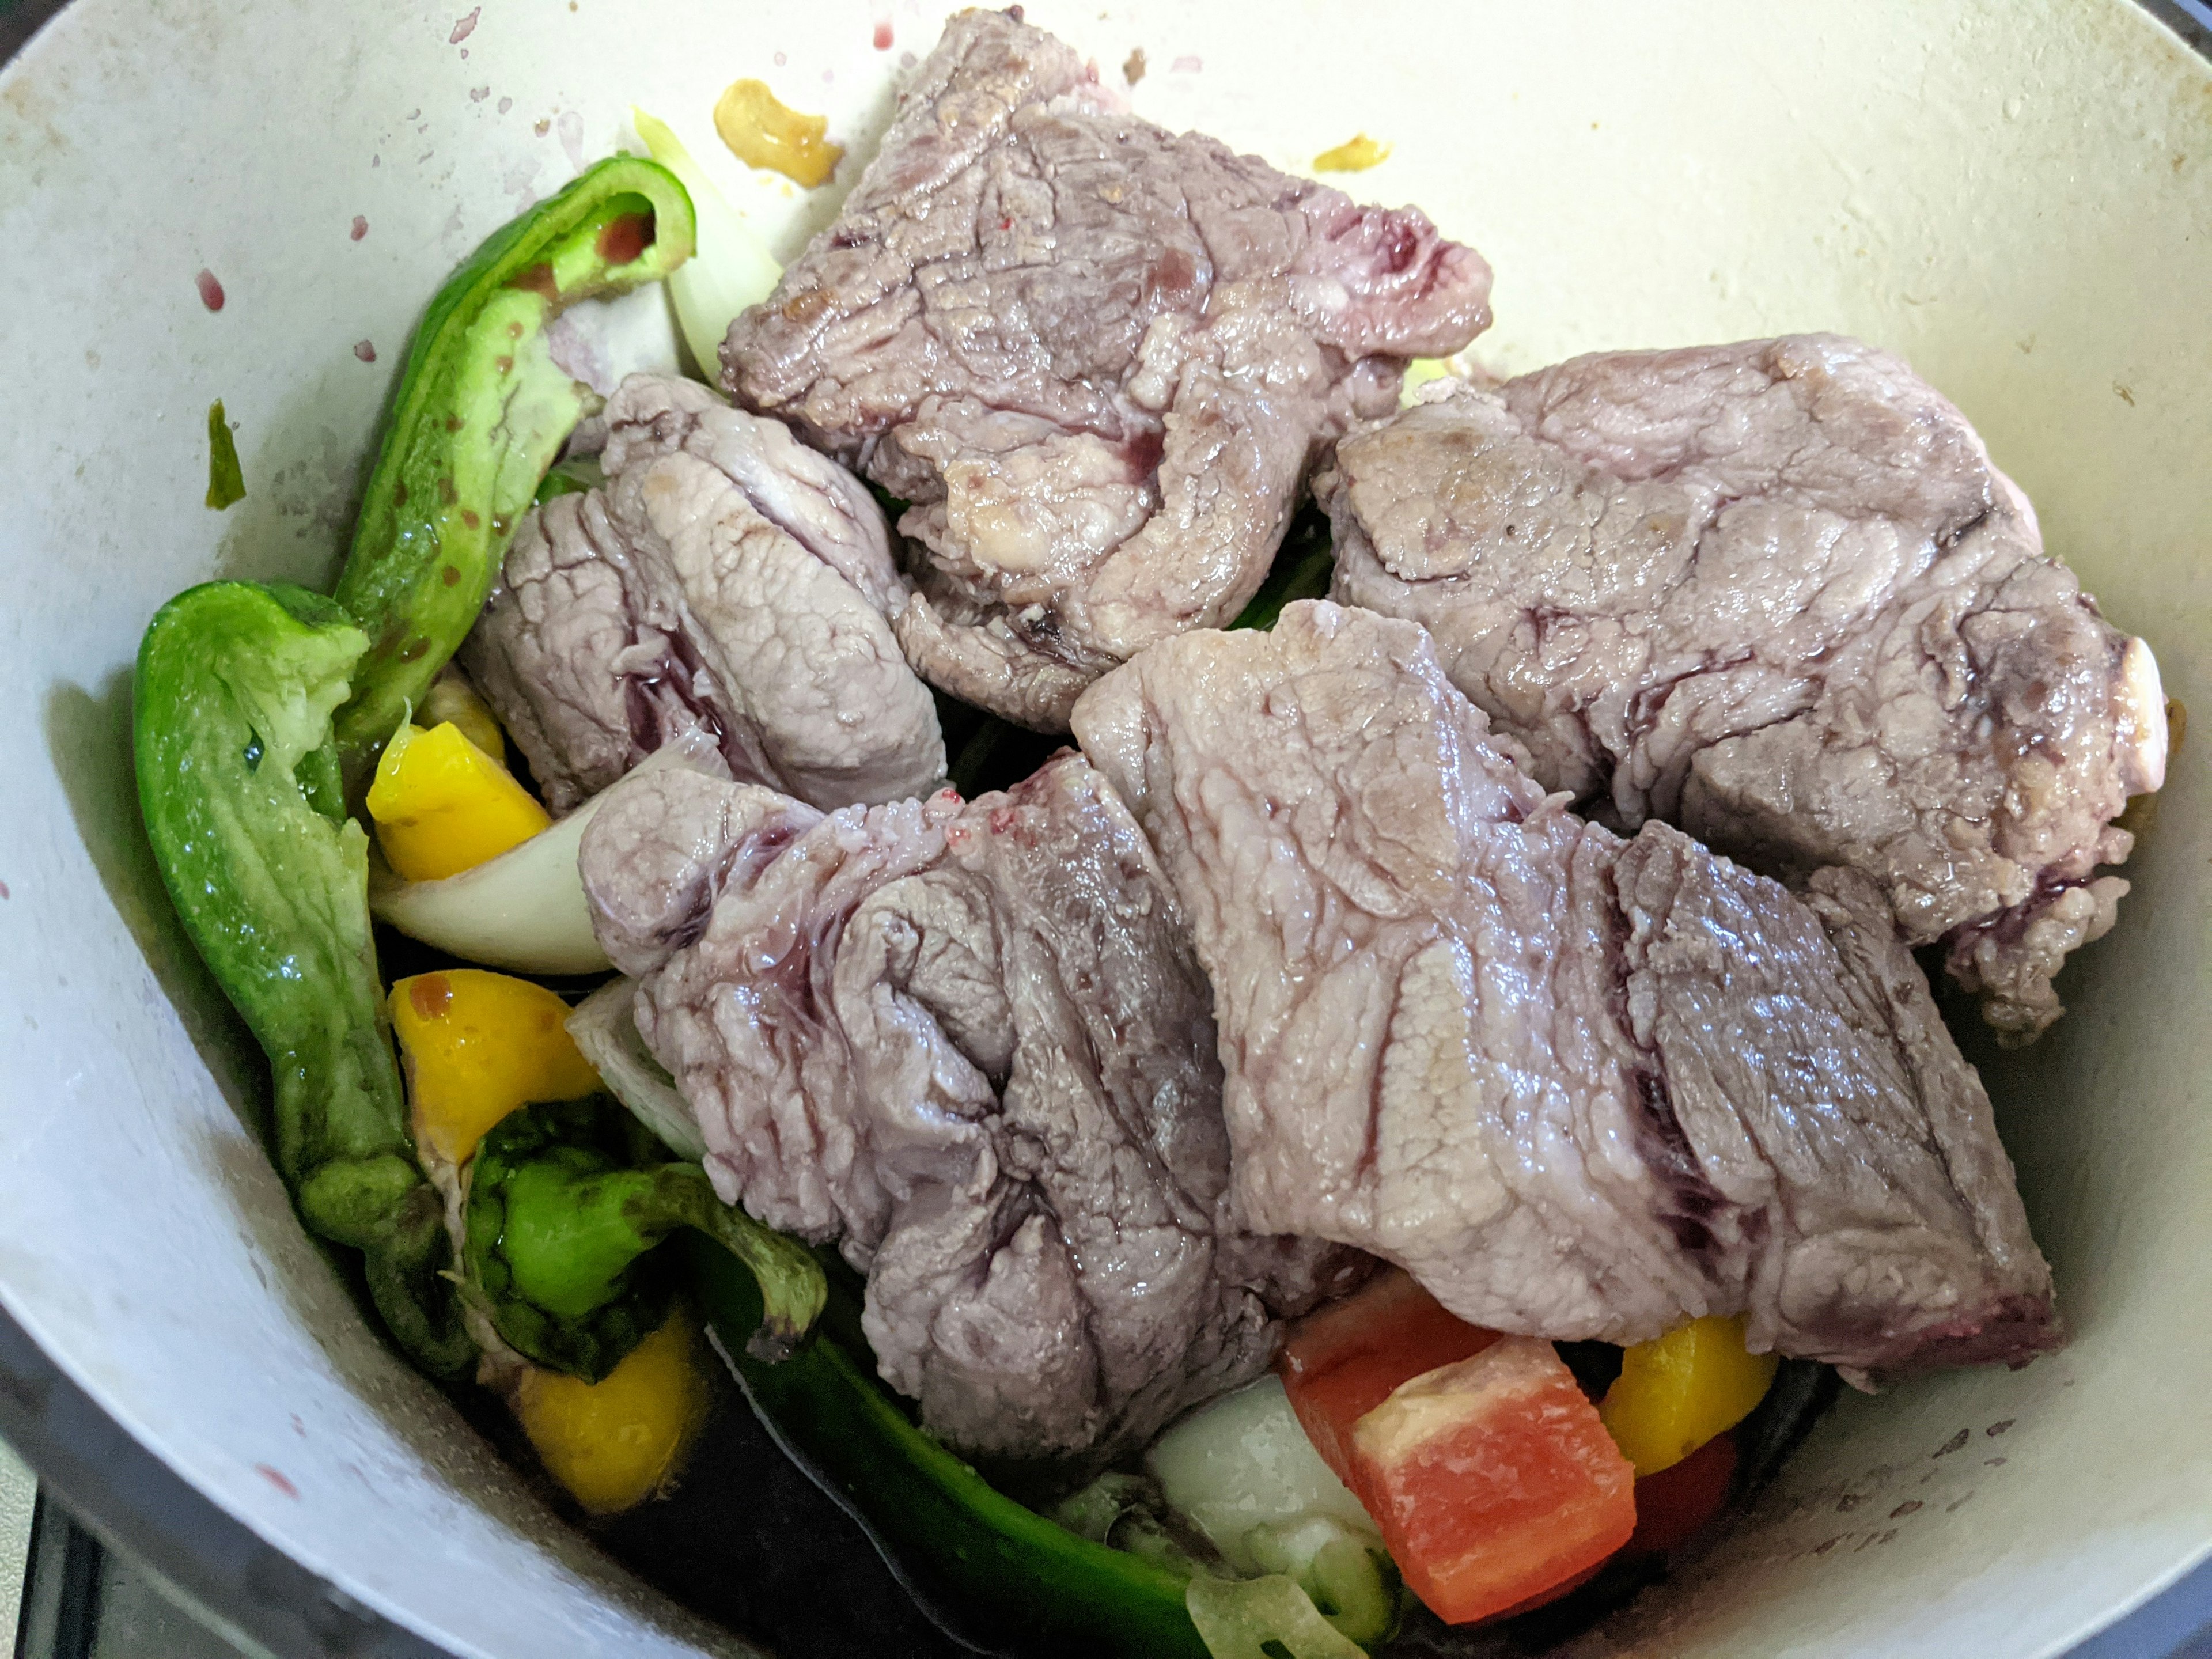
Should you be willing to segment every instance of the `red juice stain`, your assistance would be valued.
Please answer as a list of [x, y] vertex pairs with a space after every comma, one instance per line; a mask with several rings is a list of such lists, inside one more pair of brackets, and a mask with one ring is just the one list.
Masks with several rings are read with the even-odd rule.
[[368, 225], [366, 216], [356, 215], [352, 219], [349, 234], [350, 240], [356, 242], [362, 240], [368, 234]]
[[458, 45], [467, 40], [477, 26], [483, 9], [479, 6], [456, 21], [449, 36], [449, 44]]
[[893, 25], [886, 19], [873, 25], [872, 43], [874, 49], [881, 52], [889, 51], [894, 43]]
[[210, 313], [218, 313], [222, 310], [226, 301], [225, 291], [221, 283], [210, 270], [203, 268], [197, 274], [194, 279], [202, 304]]
[[365, 363], [374, 363], [376, 360], [376, 352], [372, 341], [363, 339], [356, 343], [352, 349], [357, 359]]
[[279, 1471], [265, 1464], [256, 1464], [255, 1470], [286, 1497], [297, 1500], [300, 1495], [297, 1487], [289, 1479]]
[[653, 241], [654, 226], [651, 213], [621, 215], [609, 221], [599, 233], [596, 247], [601, 258], [614, 266], [626, 264], [636, 260]]

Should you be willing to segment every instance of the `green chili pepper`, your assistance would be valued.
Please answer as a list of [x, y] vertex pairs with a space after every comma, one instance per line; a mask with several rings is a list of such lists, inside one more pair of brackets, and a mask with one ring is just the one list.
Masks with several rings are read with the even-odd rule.
[[369, 635], [371, 646], [356, 676], [353, 700], [337, 715], [337, 742], [348, 779], [355, 783], [477, 618], [517, 520], [531, 505], [542, 477], [582, 413], [585, 392], [550, 360], [544, 327], [569, 303], [665, 277], [692, 252], [696, 234], [692, 203], [673, 175], [651, 161], [620, 156], [596, 164], [560, 192], [496, 232], [439, 292], [415, 333], [335, 596]]
[[763, 1312], [750, 1330], [748, 1350], [770, 1363], [789, 1352], [823, 1309], [827, 1291], [822, 1270], [803, 1247], [720, 1202], [696, 1164], [657, 1161], [664, 1149], [626, 1110], [602, 1097], [526, 1107], [501, 1120], [481, 1141], [471, 1168], [465, 1246], [469, 1282], [484, 1297], [501, 1336], [528, 1358], [594, 1382], [601, 1379], [665, 1317], [672, 1285], [648, 1254], [672, 1231], [690, 1227], [716, 1241], [750, 1272]]
[[384, 1030], [367, 896], [367, 836], [343, 811], [331, 718], [368, 641], [332, 601], [293, 586], [217, 582], [187, 590], [158, 612], [141, 644], [134, 690], [134, 755], [144, 822], [163, 877], [193, 941], [267, 1053], [274, 1073], [274, 1157], [309, 1229], [362, 1253], [369, 1291], [394, 1336], [428, 1371], [457, 1375], [475, 1358], [443, 1273], [451, 1256], [437, 1197], [418, 1170], [405, 1127], [401, 1080]]
[[1332, 538], [1328, 519], [1316, 509], [1310, 508], [1295, 519], [1261, 588], [1229, 629], [1271, 629], [1287, 605], [1300, 599], [1327, 598], [1334, 572]]
[[[1208, 1650], [1185, 1608], [1186, 1574], [1076, 1535], [1006, 1496], [910, 1421], [855, 1357], [866, 1352], [853, 1334], [853, 1311], [834, 1296], [830, 1313], [797, 1353], [775, 1365], [730, 1349], [746, 1395], [781, 1443], [860, 1520], [887, 1556], [929, 1594], [991, 1624], [987, 1637], [1019, 1634], [1042, 1644], [1144, 1659], [1206, 1659]], [[757, 1291], [718, 1252], [698, 1251], [692, 1259], [695, 1279], [711, 1325], [724, 1337], [749, 1330], [758, 1318]]]

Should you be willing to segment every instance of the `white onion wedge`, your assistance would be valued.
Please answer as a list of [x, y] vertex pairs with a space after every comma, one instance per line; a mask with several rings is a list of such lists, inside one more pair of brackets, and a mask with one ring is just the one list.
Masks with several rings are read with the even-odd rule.
[[642, 110], [633, 109], [633, 125], [652, 158], [675, 174], [692, 199], [696, 228], [695, 255], [671, 273], [665, 283], [684, 338], [701, 372], [713, 383], [720, 378], [719, 349], [735, 316], [767, 298], [781, 276], [781, 268], [759, 235], [729, 204], [666, 125]]
[[619, 976], [592, 994], [573, 1011], [565, 1024], [569, 1034], [609, 1089], [635, 1116], [682, 1158], [696, 1161], [704, 1158], [706, 1145], [690, 1108], [667, 1073], [650, 1053], [636, 1030], [634, 1015], [636, 981]]
[[[602, 791], [542, 832], [483, 865], [438, 881], [405, 882], [377, 857], [371, 860], [369, 896], [373, 914], [401, 932], [472, 963], [525, 974], [559, 975], [604, 972], [612, 965], [595, 938], [578, 867], [578, 852], [586, 826], [611, 791]], [[628, 775], [672, 767], [724, 775], [720, 757], [702, 737], [665, 746]]]

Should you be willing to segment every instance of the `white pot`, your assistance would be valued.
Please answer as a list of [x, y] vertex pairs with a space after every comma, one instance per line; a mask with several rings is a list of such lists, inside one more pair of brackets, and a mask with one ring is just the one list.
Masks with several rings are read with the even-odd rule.
[[[357, 1604], [459, 1655], [672, 1654], [730, 1647], [567, 1533], [356, 1316], [240, 1119], [259, 1062], [185, 944], [139, 837], [125, 750], [129, 663], [146, 619], [173, 590], [215, 574], [330, 580], [371, 424], [416, 313], [443, 275], [497, 223], [625, 140], [633, 102], [668, 118], [788, 254], [835, 205], [744, 172], [713, 139], [708, 111], [730, 79], [758, 74], [863, 155], [885, 121], [895, 71], [935, 38], [938, 0], [78, 0], [0, 74], [0, 355], [15, 386], [0, 562], [0, 1306], [75, 1388], [39, 1382], [34, 1355], [0, 1342], [0, 1420], [99, 1491], [129, 1497], [128, 1462], [100, 1470], [95, 1426], [56, 1427], [87, 1399], [221, 1510]], [[1508, 0], [1037, 0], [1030, 15], [1096, 53], [1108, 83], [1141, 46], [1138, 111], [1296, 167], [1362, 130], [1396, 148], [1358, 192], [1422, 205], [1498, 267], [1491, 364], [1517, 371], [1576, 351], [1838, 328], [1898, 349], [1966, 410], [2112, 619], [2154, 641], [2172, 694], [2212, 712], [2212, 71], [2124, 0], [1717, 0], [1539, 6]], [[2204, 988], [2212, 832], [2199, 740], [2181, 748], [2117, 930], [2068, 970], [2069, 1018], [2038, 1047], [1986, 1073], [2075, 1340], [2026, 1370], [1960, 1373], [1844, 1402], [1741, 1531], [1686, 1580], [1648, 1595], [1586, 1646], [1646, 1655], [2050, 1655], [2150, 1596], [2212, 1549], [2212, 1003]], [[206, 410], [219, 396], [235, 422], [249, 495], [226, 514], [206, 511]], [[409, 1650], [373, 1621], [331, 1612], [349, 1652]], [[218, 313], [195, 290], [204, 267], [228, 295]], [[230, 1531], [168, 1541], [180, 1562]]]

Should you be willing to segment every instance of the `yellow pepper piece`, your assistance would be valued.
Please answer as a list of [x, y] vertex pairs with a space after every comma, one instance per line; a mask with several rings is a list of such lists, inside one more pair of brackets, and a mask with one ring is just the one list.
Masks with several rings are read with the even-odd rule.
[[470, 1158], [484, 1133], [507, 1114], [528, 1103], [580, 1098], [603, 1086], [565, 1029], [568, 1007], [556, 994], [531, 981], [483, 969], [455, 969], [401, 979], [393, 984], [389, 1000], [390, 1016], [404, 1061], [417, 1138], [456, 1164]]
[[1753, 1355], [1746, 1350], [1742, 1317], [1705, 1316], [1650, 1341], [1625, 1350], [1621, 1371], [1600, 1406], [1601, 1419], [1640, 1479], [1672, 1467], [1747, 1416], [1764, 1396], [1775, 1376], [1779, 1357], [1772, 1353]]
[[513, 1395], [514, 1413], [548, 1472], [591, 1514], [611, 1514], [630, 1508], [661, 1490], [678, 1471], [706, 1414], [709, 1396], [700, 1360], [697, 1324], [681, 1306], [597, 1384], [534, 1366], [522, 1375]]
[[480, 865], [545, 830], [551, 821], [545, 811], [506, 769], [449, 721], [426, 732], [410, 725], [402, 726], [384, 751], [366, 800], [386, 859], [398, 876], [410, 882], [441, 879]]
[[506, 753], [504, 731], [493, 710], [459, 668], [449, 666], [441, 672], [424, 695], [419, 711], [425, 729], [450, 722], [490, 759], [501, 760]]

